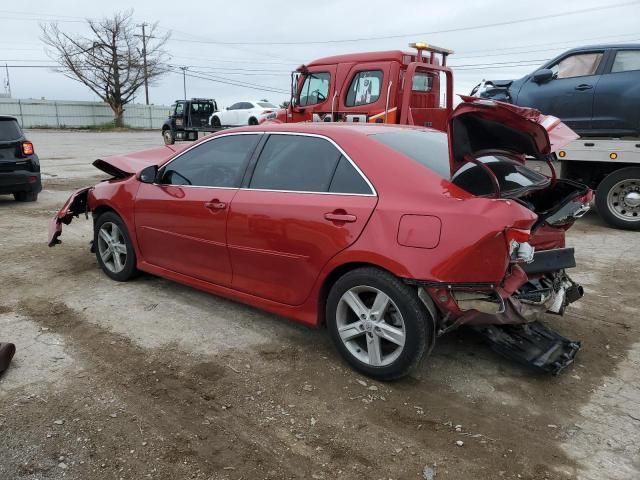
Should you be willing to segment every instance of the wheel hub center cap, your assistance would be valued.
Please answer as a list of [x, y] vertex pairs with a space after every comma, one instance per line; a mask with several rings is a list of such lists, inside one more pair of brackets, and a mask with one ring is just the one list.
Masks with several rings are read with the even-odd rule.
[[374, 324], [373, 323], [371, 320], [368, 319], [363, 321], [365, 331], [369, 332], [373, 331]]
[[633, 191], [628, 193], [624, 196], [624, 201], [627, 206], [634, 208], [640, 206], [640, 192]]

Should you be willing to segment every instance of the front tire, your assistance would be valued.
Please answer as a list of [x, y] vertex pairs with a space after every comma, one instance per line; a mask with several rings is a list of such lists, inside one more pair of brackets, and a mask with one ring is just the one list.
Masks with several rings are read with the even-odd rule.
[[258, 120], [254, 117], [250, 117], [252, 118], [249, 118], [248, 125], [253, 126], [257, 125], [259, 124]]
[[94, 243], [96, 256], [98, 263], [105, 274], [114, 280], [122, 282], [129, 280], [135, 277], [139, 272], [136, 267], [136, 255], [126, 226], [120, 217], [113, 212], [106, 212], [98, 217], [95, 223], [94, 232]]
[[330, 335], [337, 348], [349, 364], [358, 371], [368, 376], [381, 380], [393, 380], [407, 375], [418, 366], [425, 353], [433, 346], [434, 332], [434, 321], [419, 299], [416, 290], [389, 273], [373, 267], [365, 267], [350, 271], [336, 281], [329, 293], [326, 305], [326, 320]]
[[615, 171], [610, 174], [599, 184], [596, 194], [596, 205], [598, 212], [605, 221], [611, 225], [618, 228], [632, 230], [640, 230], [640, 168], [634, 167], [629, 167]]

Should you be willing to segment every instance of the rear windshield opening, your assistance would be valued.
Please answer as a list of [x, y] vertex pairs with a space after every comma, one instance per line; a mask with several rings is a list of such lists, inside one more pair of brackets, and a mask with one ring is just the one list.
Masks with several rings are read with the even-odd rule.
[[8, 141], [19, 140], [22, 136], [22, 132], [19, 125], [15, 119], [10, 118], [6, 119], [0, 118], [0, 141]]

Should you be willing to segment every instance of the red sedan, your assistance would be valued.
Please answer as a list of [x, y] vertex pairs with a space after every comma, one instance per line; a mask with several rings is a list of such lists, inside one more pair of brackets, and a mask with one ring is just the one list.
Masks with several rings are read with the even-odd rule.
[[357, 124], [276, 124], [228, 130], [187, 146], [171, 146], [97, 160], [93, 164], [113, 177], [75, 193], [51, 221], [49, 245], [58, 244], [63, 225], [87, 210], [93, 214], [95, 236], [92, 246], [101, 269], [114, 280], [127, 281], [143, 271], [255, 306], [312, 326], [326, 325], [340, 352], [355, 369], [382, 380], [406, 375], [432, 347], [437, 336], [461, 325], [473, 325], [496, 349], [516, 359], [555, 373], [570, 363], [580, 344], [564, 339], [535, 320], [535, 314], [547, 311], [560, 313], [583, 293], [564, 271], [574, 265], [573, 250], [564, 246], [564, 231], [587, 209], [592, 193], [582, 185], [542, 175], [523, 166], [525, 156], [544, 158], [576, 136], [556, 119], [531, 110], [468, 98], [451, 117], [449, 135], [424, 128]]

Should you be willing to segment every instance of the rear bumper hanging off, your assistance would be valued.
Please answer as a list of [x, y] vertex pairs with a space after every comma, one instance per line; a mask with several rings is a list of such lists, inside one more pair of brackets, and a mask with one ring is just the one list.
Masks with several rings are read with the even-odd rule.
[[581, 346], [580, 342], [567, 339], [538, 321], [522, 325], [492, 325], [472, 327], [490, 346], [496, 352], [519, 363], [556, 375], [574, 362], [575, 357]]

